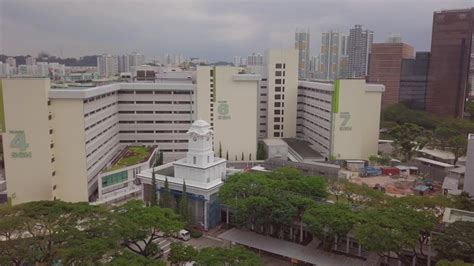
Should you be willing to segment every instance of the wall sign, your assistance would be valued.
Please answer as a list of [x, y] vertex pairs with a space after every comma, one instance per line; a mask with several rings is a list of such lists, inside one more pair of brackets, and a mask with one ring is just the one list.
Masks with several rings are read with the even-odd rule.
[[11, 154], [12, 158], [31, 158], [32, 156], [31, 151], [28, 151], [29, 145], [26, 140], [26, 135], [24, 131], [22, 130], [12, 130], [8, 132], [15, 135], [13, 138], [10, 143], [10, 148], [15, 149], [17, 149], [17, 151], [13, 151]]
[[340, 125], [340, 131], [351, 131], [353, 127], [348, 125], [350, 121], [351, 115], [349, 112], [341, 112], [339, 116], [342, 120], [342, 121]]
[[228, 101], [218, 101], [218, 108], [217, 106], [218, 118], [220, 120], [227, 120], [231, 118], [231, 117], [229, 114], [229, 106], [227, 102]]

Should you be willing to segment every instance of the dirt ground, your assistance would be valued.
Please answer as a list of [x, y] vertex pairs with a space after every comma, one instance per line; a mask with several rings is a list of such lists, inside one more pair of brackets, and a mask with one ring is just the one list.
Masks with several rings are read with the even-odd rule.
[[[421, 177], [413, 175], [410, 175], [406, 177], [400, 177], [396, 178], [388, 176], [363, 177], [352, 177], [350, 180], [351, 182], [359, 184], [365, 184], [369, 186], [369, 187], [373, 187], [377, 184], [385, 188], [385, 193], [392, 196], [398, 197], [411, 195], [415, 195], [414, 188], [416, 185], [416, 181], [420, 179]], [[434, 185], [435, 189], [435, 194], [440, 191], [436, 191], [438, 187], [437, 185]]]

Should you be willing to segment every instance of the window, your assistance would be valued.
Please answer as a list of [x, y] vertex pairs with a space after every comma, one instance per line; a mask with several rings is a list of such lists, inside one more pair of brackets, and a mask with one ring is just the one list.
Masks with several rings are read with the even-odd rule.
[[280, 133], [278, 132], [274, 132], [274, 137], [280, 137]]
[[50, 129], [49, 132], [49, 134], [53, 134], [53, 129]]
[[282, 64], [281, 63], [277, 63], [275, 66], [277, 69], [282, 68]]
[[212, 68], [210, 71], [210, 76], [214, 76], [214, 70]]
[[52, 120], [52, 115], [48, 115], [48, 119], [51, 120]]
[[275, 91], [277, 92], [281, 92], [281, 89], [283, 88], [279, 87], [275, 87]]
[[279, 130], [280, 129], [280, 125], [274, 125], [274, 130]]
[[53, 147], [54, 149], [54, 144], [52, 142], [50, 145], [51, 150]]
[[281, 107], [281, 103], [279, 102], [275, 102], [274, 105], [274, 107]]
[[52, 176], [55, 176], [56, 174], [56, 172], [54, 170], [52, 173]]
[[276, 94], [275, 96], [275, 100], [277, 100], [281, 99], [281, 95], [280, 94]]
[[274, 120], [274, 122], [280, 122], [280, 117], [275, 117]]
[[126, 181], [128, 178], [128, 171], [124, 171], [116, 173], [106, 176], [102, 177], [102, 186], [103, 188], [116, 184]]
[[278, 115], [282, 112], [279, 110], [275, 110], [274, 113], [276, 115]]
[[275, 74], [275, 76], [279, 77], [282, 76], [282, 71], [276, 71]]
[[55, 162], [55, 158], [53, 156], [51, 159], [51, 163]]
[[196, 160], [196, 156], [193, 156], [193, 164], [196, 164], [197, 158]]
[[276, 79], [275, 82], [275, 84], [282, 84], [282, 80], [280, 79]]

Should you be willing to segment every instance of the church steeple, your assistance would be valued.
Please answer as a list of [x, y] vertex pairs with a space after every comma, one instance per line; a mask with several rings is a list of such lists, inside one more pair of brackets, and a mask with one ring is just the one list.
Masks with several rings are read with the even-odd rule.
[[191, 126], [187, 133], [188, 135], [188, 144], [187, 163], [199, 167], [205, 167], [209, 164], [214, 162], [214, 157], [212, 141], [213, 141], [213, 132], [210, 126], [206, 121], [202, 120], [196, 120]]

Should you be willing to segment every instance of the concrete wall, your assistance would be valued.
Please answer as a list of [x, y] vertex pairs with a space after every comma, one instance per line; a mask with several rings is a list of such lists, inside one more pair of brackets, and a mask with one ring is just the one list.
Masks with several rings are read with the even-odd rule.
[[[298, 51], [294, 49], [272, 49], [267, 52], [267, 83], [268, 91], [267, 95], [268, 99], [267, 103], [268, 107], [267, 112], [267, 138], [283, 137], [286, 138], [296, 137], [297, 96], [298, 94]], [[280, 111], [280, 114], [275, 114], [275, 110]], [[281, 84], [277, 84], [277, 80], [281, 80]], [[277, 72], [283, 74], [277, 77]], [[281, 68], [276, 68], [278, 63]], [[281, 129], [275, 129], [275, 126], [279, 127]], [[275, 103], [280, 106], [276, 106]]]
[[331, 140], [332, 146], [332, 156], [336, 159], [362, 159], [367, 160], [370, 155], [376, 155], [378, 150], [378, 144], [381, 103], [381, 95], [384, 89], [384, 85], [366, 84], [364, 80], [337, 80], [334, 85], [334, 89], [332, 105], [333, 116], [332, 117], [332, 136]]
[[49, 119], [48, 94], [50, 83], [49, 79], [41, 79], [32, 78], [28, 79], [8, 79], [2, 80], [3, 88], [3, 100], [6, 131], [2, 133], [3, 147], [8, 195], [14, 205], [30, 201], [45, 200], [52, 200], [53, 181], [52, 174], [56, 164], [52, 161], [54, 149], [50, 148], [53, 131], [50, 132], [51, 128]]
[[88, 186], [86, 156], [86, 152], [84, 118], [84, 104], [82, 99], [56, 99], [51, 102], [51, 108], [53, 117], [52, 124], [54, 129], [53, 142], [55, 148], [56, 162], [56, 174], [53, 178], [55, 181], [56, 189], [53, 193], [59, 199], [70, 202], [88, 201]]
[[464, 186], [463, 191], [467, 192], [472, 196], [474, 196], [474, 134], [469, 134], [468, 141], [468, 146], [467, 153], [466, 168], [464, 180]]

